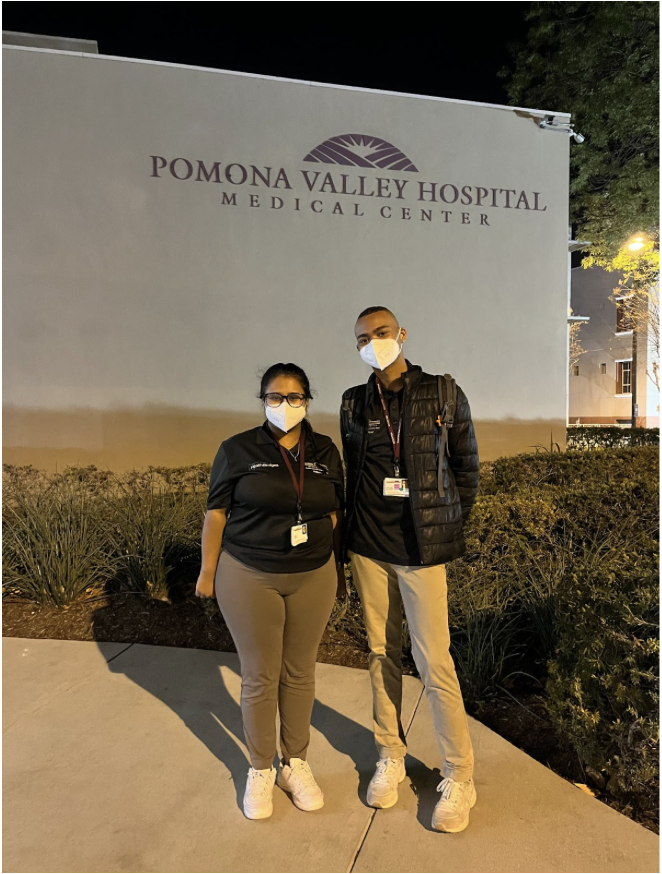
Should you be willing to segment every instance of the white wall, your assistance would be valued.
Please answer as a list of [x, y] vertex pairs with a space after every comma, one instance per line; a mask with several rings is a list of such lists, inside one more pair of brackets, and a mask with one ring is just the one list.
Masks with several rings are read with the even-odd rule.
[[[111, 58], [7, 47], [4, 51], [5, 192], [4, 293], [6, 446], [15, 459], [71, 457], [118, 464], [118, 446], [125, 438], [124, 462], [135, 462], [131, 440], [153, 440], [148, 421], [154, 410], [175, 410], [181, 421], [212, 416], [204, 448], [180, 430], [168, 459], [190, 460], [191, 452], [214, 451], [217, 438], [241, 415], [258, 421], [256, 371], [278, 360], [294, 360], [306, 369], [319, 395], [315, 410], [333, 426], [342, 390], [370, 375], [354, 348], [353, 324], [360, 309], [377, 303], [391, 307], [408, 330], [407, 357], [431, 371], [450, 371], [467, 392], [478, 427], [483, 423], [484, 456], [525, 449], [533, 433], [564, 440], [568, 136], [539, 130], [536, 117], [502, 108], [346, 89]], [[326, 139], [347, 133], [367, 134], [395, 144], [416, 166], [417, 172], [309, 163], [303, 157]], [[419, 202], [420, 182], [453, 185], [489, 189], [482, 206]], [[222, 176], [228, 163], [283, 170], [292, 189], [233, 184]], [[392, 198], [309, 192], [303, 172], [330, 172], [335, 183], [375, 190], [380, 177]], [[152, 156], [192, 161], [193, 178], [178, 181], [167, 168], [154, 178]], [[220, 161], [221, 183], [194, 180], [199, 159], [209, 168]], [[131, 439], [109, 421], [120, 413], [135, 417]], [[237, 205], [222, 205], [223, 192], [236, 195]], [[421, 221], [421, 208], [433, 210], [433, 221]], [[272, 195], [283, 199], [281, 209], [270, 208]], [[515, 190], [509, 209], [502, 188]], [[188, 165], [179, 161], [174, 170], [182, 176]], [[394, 180], [405, 186], [399, 200]]]

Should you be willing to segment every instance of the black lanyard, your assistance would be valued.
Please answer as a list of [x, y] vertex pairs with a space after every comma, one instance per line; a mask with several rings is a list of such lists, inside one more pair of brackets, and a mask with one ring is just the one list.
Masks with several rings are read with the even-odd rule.
[[397, 479], [400, 475], [400, 470], [399, 465], [401, 453], [401, 435], [404, 412], [404, 403], [401, 404], [398, 427], [397, 438], [395, 434], [384, 396], [381, 384], [377, 377], [376, 382], [382, 407], [391, 441], [393, 446], [394, 458], [394, 474]]
[[299, 459], [300, 463], [299, 478], [298, 482], [286, 451], [280, 443], [278, 445], [281, 453], [292, 478], [297, 498], [297, 513], [298, 523], [301, 524], [302, 520], [302, 498], [304, 486], [305, 460], [305, 435], [302, 427], [299, 442]]

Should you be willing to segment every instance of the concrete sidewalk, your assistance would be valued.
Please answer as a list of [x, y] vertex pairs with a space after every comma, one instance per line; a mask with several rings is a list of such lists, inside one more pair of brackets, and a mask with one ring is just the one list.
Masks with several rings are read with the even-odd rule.
[[575, 788], [474, 720], [469, 720], [475, 747], [478, 800], [469, 829], [460, 835], [440, 835], [429, 828], [440, 764], [420, 682], [406, 677], [404, 711], [409, 729], [409, 775], [396, 808], [376, 812], [365, 806], [365, 791], [377, 758], [371, 732], [371, 700], [368, 674], [364, 671], [318, 664], [318, 691], [309, 759], [326, 796], [326, 808], [313, 814], [298, 811], [278, 788], [273, 818], [251, 823], [240, 810], [247, 764], [238, 703], [240, 679], [236, 655], [136, 645], [10, 639], [3, 640], [4, 710], [4, 871], [17, 872], [653, 872], [658, 871], [658, 840], [655, 835]]

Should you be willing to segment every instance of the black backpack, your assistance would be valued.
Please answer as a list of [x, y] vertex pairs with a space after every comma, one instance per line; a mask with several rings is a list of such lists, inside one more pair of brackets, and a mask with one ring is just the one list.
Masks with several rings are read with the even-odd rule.
[[457, 388], [455, 380], [450, 374], [437, 375], [440, 414], [435, 422], [440, 428], [438, 447], [438, 491], [440, 496], [444, 497], [443, 476], [443, 459], [444, 455], [450, 456], [448, 441], [448, 431], [453, 425], [457, 399]]

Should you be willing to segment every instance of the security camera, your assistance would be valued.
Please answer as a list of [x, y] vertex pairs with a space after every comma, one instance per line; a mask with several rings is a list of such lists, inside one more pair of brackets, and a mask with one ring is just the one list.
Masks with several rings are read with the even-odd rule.
[[557, 122], [554, 116], [549, 115], [539, 122], [539, 128], [543, 130], [549, 130], [567, 134], [573, 137], [574, 141], [579, 144], [583, 143], [585, 141], [585, 137], [573, 130], [574, 126], [567, 122]]

